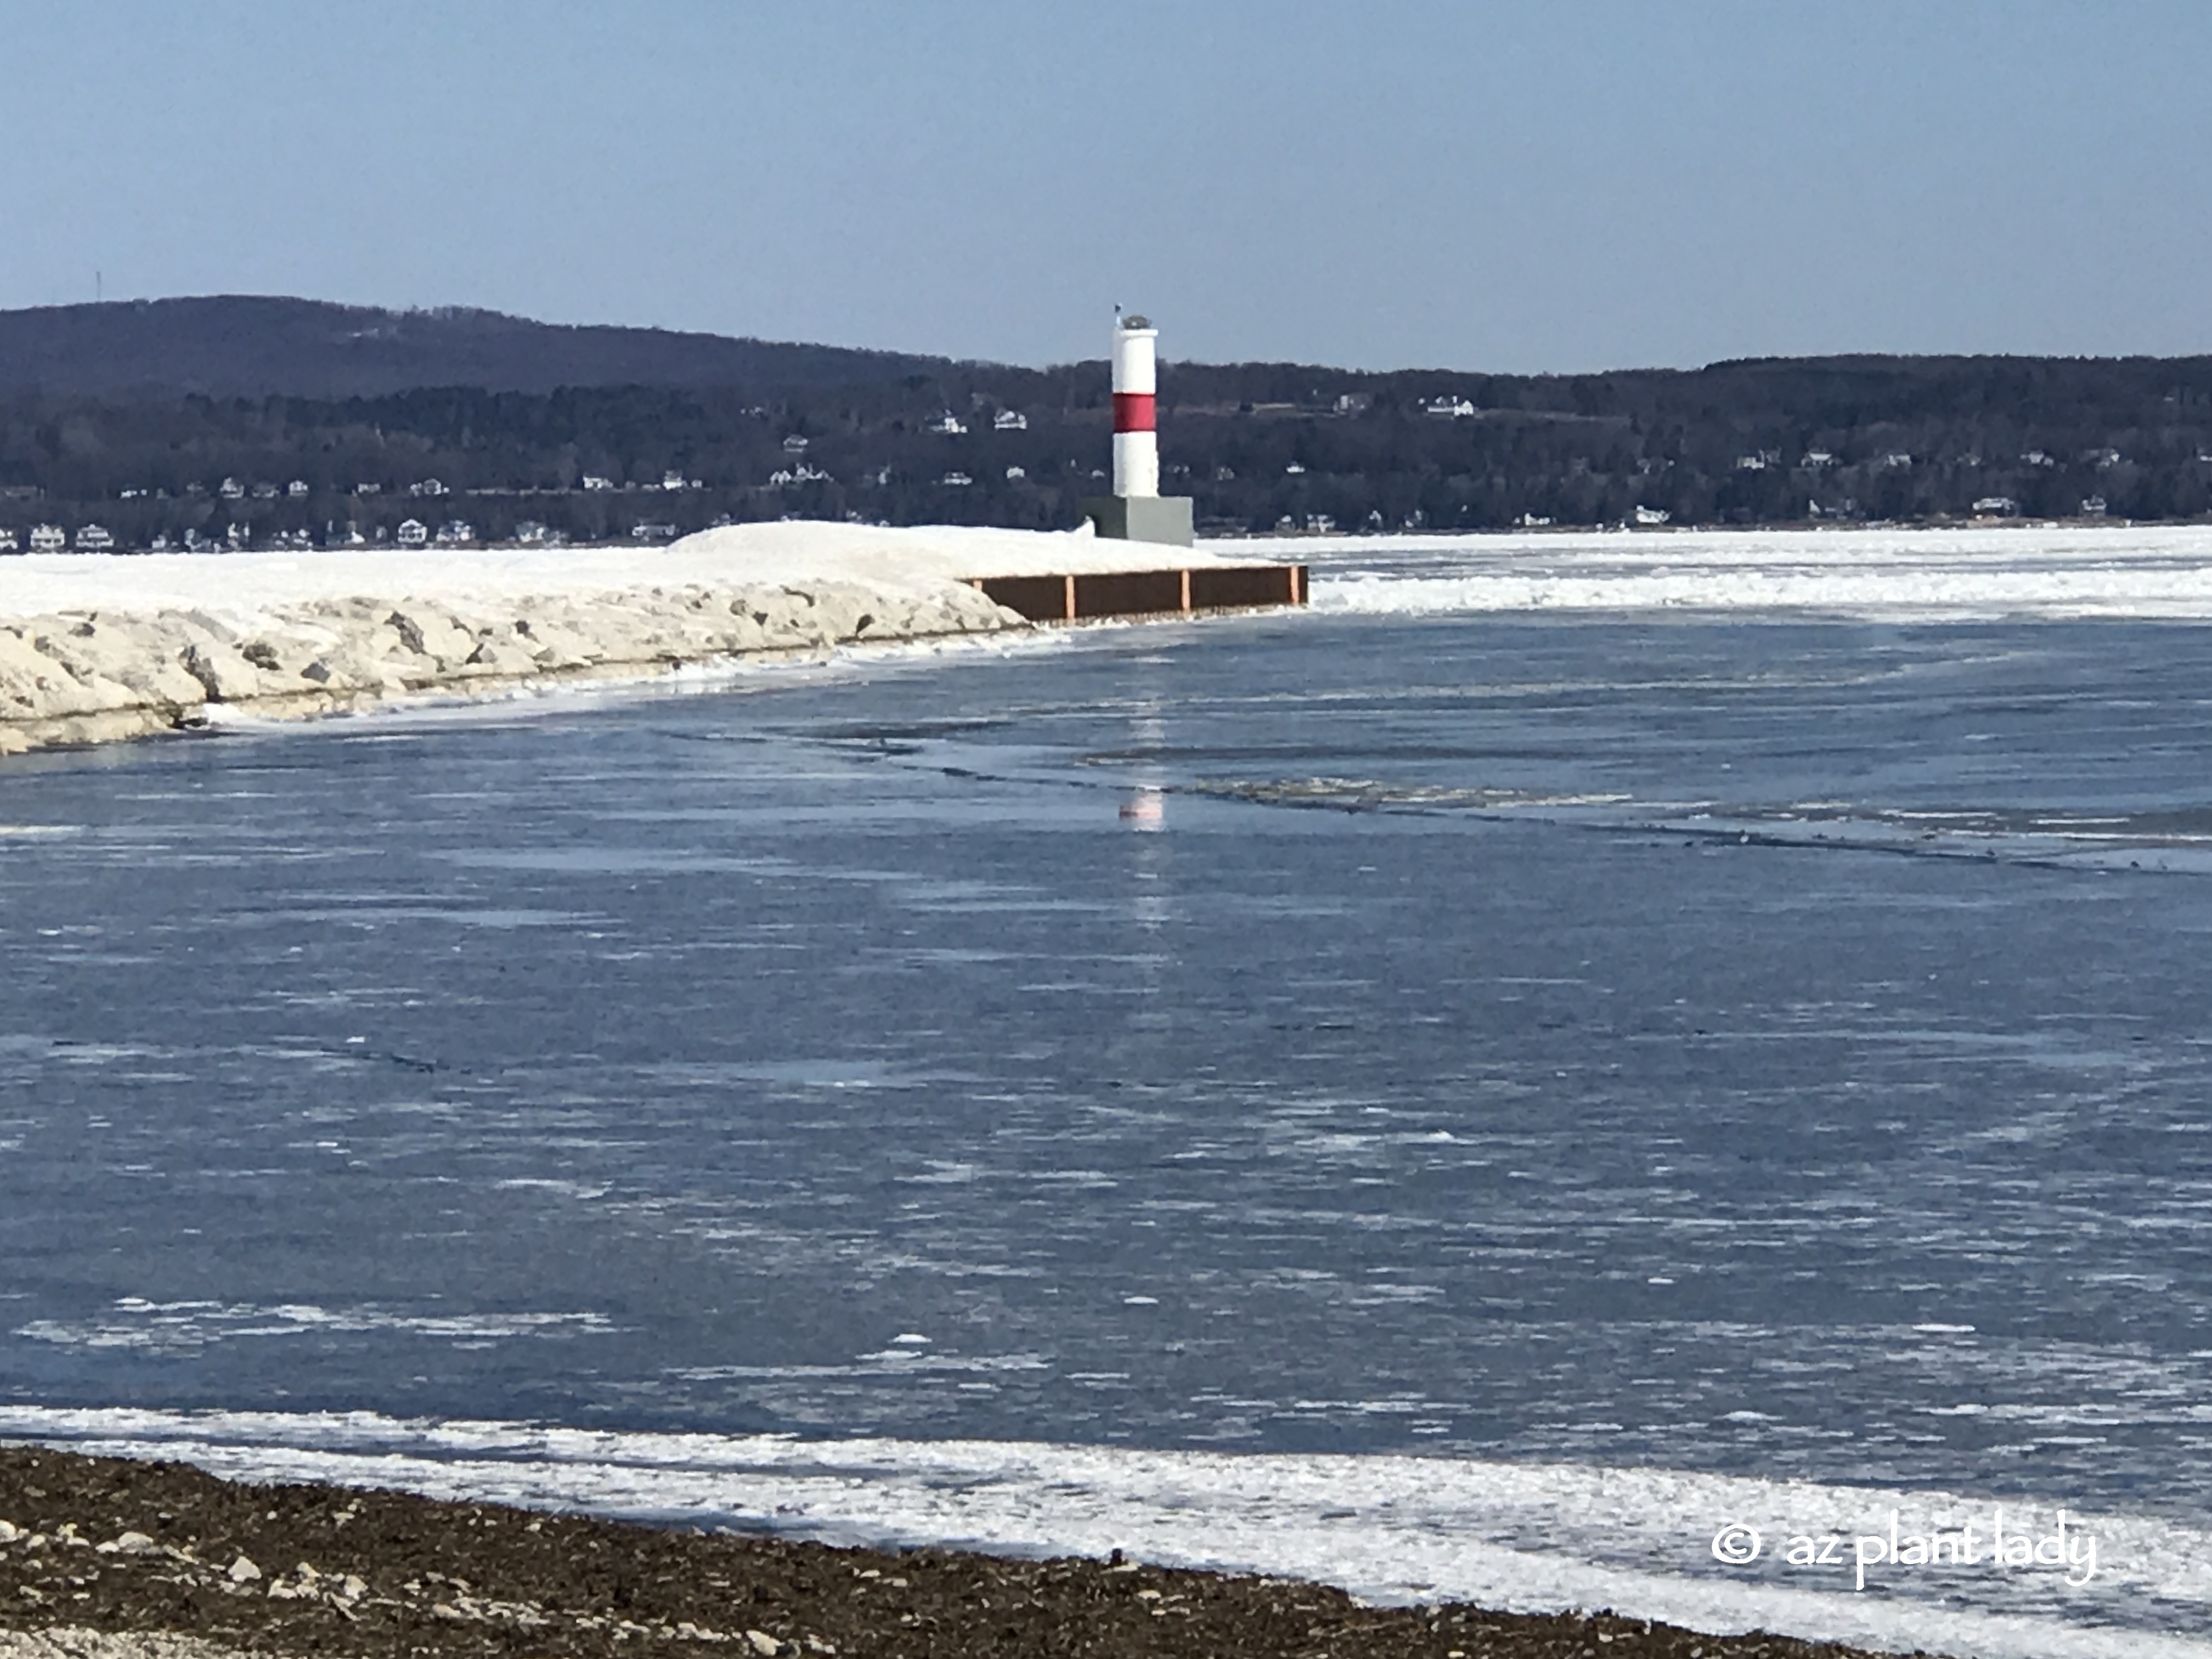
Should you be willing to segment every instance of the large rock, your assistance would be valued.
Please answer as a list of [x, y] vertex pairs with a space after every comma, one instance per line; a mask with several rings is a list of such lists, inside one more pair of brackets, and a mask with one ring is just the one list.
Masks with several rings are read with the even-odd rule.
[[262, 686], [260, 672], [235, 648], [223, 644], [194, 642], [185, 648], [181, 665], [203, 687], [209, 700], [223, 702], [238, 702], [260, 696]]
[[484, 676], [505, 678], [526, 678], [538, 672], [538, 662], [521, 640], [489, 638], [481, 640], [467, 660], [465, 667]]
[[28, 637], [33, 651], [59, 665], [79, 689], [72, 693], [58, 684], [49, 690], [48, 704], [58, 708], [55, 696], [76, 705], [70, 713], [106, 712], [126, 708], [196, 704], [204, 699], [199, 685], [162, 654], [159, 643], [149, 641], [152, 629], [128, 629], [87, 617], [54, 618]]
[[360, 652], [341, 647], [313, 660], [301, 670], [301, 678], [313, 686], [333, 695], [364, 692], [383, 695], [400, 695], [409, 688], [407, 680], [397, 666]]
[[516, 623], [517, 643], [527, 649], [540, 670], [556, 672], [587, 666], [598, 659], [590, 641], [574, 629], [559, 623], [532, 618]]
[[474, 635], [427, 605], [393, 610], [386, 620], [397, 631], [407, 651], [432, 659], [447, 670], [459, 669], [474, 652], [477, 641]]
[[55, 635], [44, 631], [28, 637], [13, 629], [0, 629], [0, 690], [16, 719], [57, 719], [99, 714], [136, 707], [143, 701], [137, 693], [80, 662], [76, 672], [59, 656], [41, 648], [40, 641], [52, 642]]

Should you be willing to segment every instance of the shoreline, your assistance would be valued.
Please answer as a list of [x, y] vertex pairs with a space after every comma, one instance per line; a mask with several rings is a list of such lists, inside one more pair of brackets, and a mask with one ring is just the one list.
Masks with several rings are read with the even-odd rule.
[[231, 1482], [185, 1464], [94, 1457], [38, 1443], [0, 1443], [0, 1659], [216, 1659], [241, 1652], [473, 1659], [489, 1655], [734, 1654], [747, 1659], [905, 1659], [1049, 1653], [1212, 1659], [1875, 1659], [1871, 1650], [1759, 1632], [1720, 1636], [1608, 1613], [1511, 1613], [1455, 1602], [1370, 1607], [1337, 1589], [1297, 1579], [1148, 1565], [1121, 1558], [995, 1556], [955, 1549], [847, 1547], [764, 1533], [696, 1530], [359, 1488]]

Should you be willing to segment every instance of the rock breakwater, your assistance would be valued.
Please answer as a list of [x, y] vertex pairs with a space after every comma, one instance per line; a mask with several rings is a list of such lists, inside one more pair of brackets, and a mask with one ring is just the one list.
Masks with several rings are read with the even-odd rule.
[[0, 753], [135, 737], [204, 723], [210, 704], [244, 706], [270, 714], [301, 717], [349, 710], [407, 695], [477, 695], [535, 681], [633, 676], [713, 659], [819, 652], [842, 644], [990, 633], [1029, 624], [969, 586], [946, 579], [890, 585], [830, 580], [774, 583], [675, 582], [606, 592], [456, 598], [322, 597], [234, 608], [221, 603], [222, 558], [210, 558], [208, 604], [139, 608], [118, 594], [98, 606], [0, 618]]

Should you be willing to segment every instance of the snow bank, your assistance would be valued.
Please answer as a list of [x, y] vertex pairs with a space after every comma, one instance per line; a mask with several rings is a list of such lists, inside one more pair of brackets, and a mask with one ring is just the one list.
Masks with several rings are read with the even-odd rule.
[[[56, 744], [129, 737], [196, 722], [208, 703], [249, 703], [272, 714], [313, 714], [410, 693], [476, 693], [548, 678], [631, 674], [719, 658], [1028, 627], [966, 584], [969, 578], [1127, 569], [1158, 564], [1161, 550], [1089, 535], [941, 527], [905, 530], [792, 521], [708, 531], [664, 549], [337, 550], [310, 554], [50, 556], [0, 560], [0, 753]], [[1175, 563], [1219, 562], [1177, 549]]]

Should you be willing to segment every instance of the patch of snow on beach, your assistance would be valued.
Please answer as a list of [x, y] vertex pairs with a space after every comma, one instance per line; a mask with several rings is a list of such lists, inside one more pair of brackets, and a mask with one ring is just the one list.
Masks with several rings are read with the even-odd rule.
[[[2212, 1621], [2212, 1534], [2144, 1515], [2075, 1516], [2069, 1525], [2099, 1540], [2098, 1576], [2070, 1589], [2057, 1571], [1875, 1569], [1864, 1592], [1853, 1589], [1848, 1541], [1839, 1566], [1795, 1571], [1719, 1567], [1711, 1553], [1717, 1529], [1740, 1522], [1777, 1541], [1791, 1533], [1886, 1535], [1894, 1510], [1926, 1529], [1988, 1516], [1990, 1501], [1948, 1494], [1757, 1480], [1684, 1471], [1385, 1455], [1248, 1455], [1047, 1443], [622, 1433], [499, 1423], [404, 1421], [368, 1413], [295, 1414], [0, 1407], [0, 1433], [106, 1455], [180, 1458], [230, 1478], [320, 1481], [671, 1522], [772, 1530], [845, 1543], [942, 1544], [1024, 1555], [1127, 1552], [1154, 1562], [1311, 1577], [1386, 1603], [1458, 1600], [1524, 1611], [1600, 1607], [1718, 1632], [1763, 1628], [1802, 1637], [2002, 1659], [2212, 1659], [2212, 1643], [2170, 1633]], [[2047, 1531], [2049, 1509], [2015, 1504], [2014, 1525]]]

